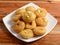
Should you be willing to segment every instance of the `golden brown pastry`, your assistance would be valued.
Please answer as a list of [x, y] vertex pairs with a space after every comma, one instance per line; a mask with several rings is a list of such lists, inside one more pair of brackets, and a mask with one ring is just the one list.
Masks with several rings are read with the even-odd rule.
[[36, 27], [33, 31], [36, 36], [37, 34], [37, 36], [45, 34], [46, 30], [45, 27]]
[[36, 17], [45, 17], [47, 13], [47, 12], [44, 8], [40, 8], [35, 11]]
[[28, 11], [34, 12], [36, 9], [32, 6], [30, 6], [25, 9]]
[[19, 19], [12, 27], [14, 31], [16, 31], [18, 33], [24, 29], [25, 27], [25, 23], [23, 21], [19, 21]]
[[25, 22], [29, 23], [33, 21], [34, 19], [35, 21], [36, 15], [30, 11], [28, 11], [25, 13], [24, 14], [22, 17]]
[[21, 37], [26, 38], [24, 39], [32, 38], [34, 35], [32, 31], [33, 30], [27, 29], [24, 30], [19, 33]]
[[14, 15], [12, 18], [13, 21], [16, 22], [21, 18], [21, 15], [19, 13], [18, 15]]
[[31, 25], [30, 23], [26, 23], [26, 28], [29, 29], [34, 29], [36, 26], [36, 22], [34, 21], [32, 21]]
[[26, 9], [24, 8], [18, 10], [17, 9], [16, 14], [20, 14], [23, 15], [24, 13], [25, 11], [26, 13]]
[[45, 26], [47, 26], [48, 22], [49, 21], [45, 18], [47, 11], [43, 8], [38, 8], [37, 10], [32, 6], [28, 6], [30, 7], [20, 9], [16, 11], [14, 16], [12, 17], [12, 21], [16, 22], [15, 23], [12, 27], [12, 29], [16, 32], [23, 38], [27, 39], [37, 36], [41, 35], [40, 36], [46, 33], [46, 29]]
[[41, 19], [40, 17], [36, 19], [36, 24], [39, 26], [46, 26], [48, 24], [48, 20], [47, 19], [43, 17]]

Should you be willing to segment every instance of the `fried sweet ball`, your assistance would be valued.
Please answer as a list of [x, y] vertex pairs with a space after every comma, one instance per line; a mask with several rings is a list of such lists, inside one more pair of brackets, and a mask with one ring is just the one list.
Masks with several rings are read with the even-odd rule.
[[21, 18], [21, 15], [19, 13], [18, 15], [14, 15], [12, 18], [13, 21], [16, 22]]
[[35, 21], [36, 15], [30, 11], [28, 11], [25, 13], [24, 14], [22, 17], [23, 20], [28, 23], [32, 22], [34, 19]]
[[36, 36], [37, 34], [37, 36], [45, 34], [46, 30], [45, 27], [36, 27], [33, 31]]
[[35, 11], [36, 17], [45, 17], [47, 13], [47, 12], [44, 8], [40, 8]]
[[23, 21], [19, 21], [19, 19], [12, 27], [12, 29], [18, 33], [24, 29], [25, 27], [25, 23]]
[[26, 38], [24, 39], [32, 38], [34, 35], [32, 31], [33, 30], [27, 29], [24, 30], [19, 33], [21, 37]]
[[32, 11], [33, 13], [36, 9], [32, 6], [30, 6], [25, 9], [28, 11]]
[[46, 26], [48, 24], [48, 20], [47, 19], [43, 17], [41, 19], [40, 17], [36, 19], [36, 24], [39, 26]]
[[26, 13], [26, 9], [25, 8], [21, 8], [23, 9], [20, 9], [15, 12], [16, 14], [20, 14], [23, 15], [24, 13], [25, 11]]
[[29, 29], [34, 29], [36, 26], [36, 22], [34, 21], [32, 21], [30, 25], [30, 23], [26, 23], [26, 28]]

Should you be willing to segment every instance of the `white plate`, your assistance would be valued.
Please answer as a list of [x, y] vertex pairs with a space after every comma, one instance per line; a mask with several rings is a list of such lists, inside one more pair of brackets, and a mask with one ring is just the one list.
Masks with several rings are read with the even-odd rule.
[[[52, 30], [55, 26], [57, 24], [57, 20], [50, 14], [48, 12], [46, 17], [48, 20], [48, 25], [46, 27], [46, 33], [45, 34], [41, 36], [35, 37], [28, 39], [24, 39], [17, 34], [17, 33], [13, 31], [11, 27], [14, 23], [12, 22], [11, 18], [15, 13], [16, 10], [12, 12], [3, 18], [3, 21], [6, 27], [9, 31], [11, 33], [16, 37], [21, 40], [27, 42], [31, 42], [39, 39], [43, 37], [49, 33], [51, 30], [52, 32]], [[32, 6], [36, 8], [36, 9], [40, 7], [38, 6], [37, 5], [33, 3], [30, 3], [24, 6], [19, 8], [19, 9], [29, 7], [27, 6]], [[18, 9], [17, 8], [17, 10], [18, 10]]]

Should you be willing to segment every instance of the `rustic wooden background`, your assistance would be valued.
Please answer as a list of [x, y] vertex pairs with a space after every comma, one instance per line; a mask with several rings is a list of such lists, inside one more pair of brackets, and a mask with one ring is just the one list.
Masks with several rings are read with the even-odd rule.
[[0, 1], [0, 45], [60, 45], [60, 2], [45, 2], [37, 1], [33, 1], [35, 3], [41, 7], [45, 8], [48, 12], [52, 14], [52, 16], [54, 16], [57, 20], [58, 22], [54, 29], [47, 35], [41, 39], [38, 40], [34, 42], [28, 43], [22, 42], [24, 41], [19, 40], [10, 33], [9, 32], [4, 25], [2, 21], [2, 18], [14, 10], [32, 1], [5, 1], [7, 2], [1, 1]]
[[0, 0], [1, 1], [60, 1], [60, 0]]

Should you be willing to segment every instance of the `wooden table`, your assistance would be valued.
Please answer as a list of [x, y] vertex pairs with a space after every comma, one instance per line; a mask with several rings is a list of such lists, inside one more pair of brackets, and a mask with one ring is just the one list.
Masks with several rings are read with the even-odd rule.
[[2, 18], [14, 10], [32, 1], [13, 1], [14, 2], [10, 1], [3, 2], [5, 1], [0, 1], [0, 45], [60, 45], [60, 2], [43, 2], [37, 1], [33, 1], [35, 3], [41, 7], [45, 8], [48, 12], [52, 14], [58, 21], [58, 22], [54, 29], [47, 35], [41, 39], [38, 40], [34, 42], [28, 43], [22, 42], [24, 41], [19, 40], [10, 33], [9, 32], [4, 25], [2, 21]]

